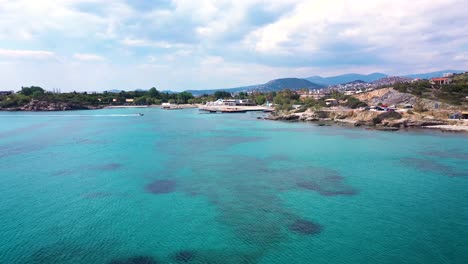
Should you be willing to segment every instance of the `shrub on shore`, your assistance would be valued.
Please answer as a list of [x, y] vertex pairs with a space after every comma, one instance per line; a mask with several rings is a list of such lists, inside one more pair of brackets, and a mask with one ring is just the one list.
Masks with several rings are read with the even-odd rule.
[[346, 106], [350, 108], [355, 109], [361, 107], [367, 107], [368, 105], [364, 102], [363, 102], [358, 99], [354, 97], [351, 96], [347, 98], [345, 105]]

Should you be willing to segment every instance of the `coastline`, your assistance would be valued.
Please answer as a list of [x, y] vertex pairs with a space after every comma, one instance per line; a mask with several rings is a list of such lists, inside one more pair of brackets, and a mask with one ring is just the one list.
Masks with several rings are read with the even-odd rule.
[[[230, 113], [243, 113], [249, 111], [261, 111], [270, 113], [264, 117], [256, 117], [260, 119], [276, 121], [299, 122], [308, 122], [313, 123], [319, 126], [332, 125], [339, 125], [345, 127], [361, 127], [368, 129], [382, 131], [392, 131], [427, 130], [468, 134], [468, 120], [459, 120], [436, 118], [434, 115], [442, 115], [443, 111], [437, 111], [437, 114], [433, 111], [429, 114], [412, 114], [410, 115], [405, 112], [385, 112], [367, 111], [343, 109], [337, 109], [314, 111], [308, 110], [302, 113], [292, 112], [285, 112], [277, 114], [272, 114], [273, 109], [268, 107], [258, 106], [209, 106], [194, 104], [183, 104], [179, 105], [174, 105], [169, 108], [164, 108], [160, 105], [146, 105], [142, 106], [138, 105], [100, 106], [81, 106], [53, 107], [49, 106], [42, 108], [35, 107], [23, 108], [0, 109], [0, 112], [55, 112], [85, 110], [113, 109], [154, 108], [160, 108], [166, 110], [177, 110], [198, 108], [199, 111]], [[382, 117], [382, 115], [388, 115], [388, 117]]]
[[399, 112], [377, 112], [353, 110], [308, 111], [301, 113], [282, 113], [275, 115], [271, 114], [263, 118], [259, 117], [259, 119], [278, 121], [301, 122], [310, 122], [321, 126], [325, 124], [335, 124], [347, 127], [361, 127], [368, 129], [383, 131], [393, 131], [417, 129], [428, 130], [438, 130], [444, 132], [468, 133], [468, 120], [457, 120], [437, 118], [431, 115], [417, 114], [410, 114]]
[[112, 105], [110, 106], [106, 106], [102, 108], [104, 109], [108, 109], [125, 108], [148, 108], [152, 106], [142, 105], [118, 105], [112, 106]]
[[466, 125], [444, 125], [426, 126], [425, 126], [421, 128], [428, 129], [436, 129], [440, 130], [444, 132], [461, 132], [468, 133], [468, 122], [466, 122]]
[[167, 110], [186, 109], [193, 108], [197, 108], [200, 106], [196, 104], [173, 104], [175, 105], [171, 105], [168, 107], [163, 107], [163, 105], [121, 105], [109, 106], [105, 106], [104, 109], [132, 108], [159, 108]]
[[311, 125], [320, 126], [335, 126], [342, 127], [346, 129], [358, 129], [379, 131], [388, 132], [419, 132], [426, 133], [430, 132], [449, 133], [464, 134], [468, 135], [468, 121], [466, 125], [445, 125], [423, 126], [418, 126], [399, 128], [385, 127], [363, 126], [355, 126], [353, 121], [345, 120], [337, 120], [323, 119], [316, 121], [292, 120], [285, 120], [271, 119], [267, 117], [263, 118], [259, 117], [258, 119], [266, 121], [276, 121], [290, 123], [295, 123], [299, 122], [308, 123]]
[[[0, 111], [9, 112], [23, 111], [26, 112], [46, 112], [63, 111], [86, 110], [112, 109], [119, 109], [142, 108], [162, 108], [162, 105], [100, 105], [96, 106], [88, 105], [82, 105], [63, 103], [50, 103], [42, 101], [37, 101], [27, 105], [23, 107], [5, 108], [0, 108]], [[201, 105], [181, 104], [179, 105], [173, 105], [170, 109], [180, 109], [197, 108]]]
[[13, 112], [17, 111], [38, 112], [45, 112], [62, 111], [85, 110], [92, 110], [101, 109], [105, 106], [95, 105], [87, 105], [79, 103], [61, 102], [53, 102], [37, 100], [31, 100], [29, 103], [23, 106], [19, 107], [4, 108], [0, 108], [0, 111], [4, 111]]

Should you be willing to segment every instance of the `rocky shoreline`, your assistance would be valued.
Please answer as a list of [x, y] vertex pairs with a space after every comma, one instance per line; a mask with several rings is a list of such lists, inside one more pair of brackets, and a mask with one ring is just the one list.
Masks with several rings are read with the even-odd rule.
[[4, 111], [59, 111], [82, 110], [86, 110], [101, 109], [101, 106], [95, 106], [83, 105], [74, 103], [60, 102], [52, 102], [36, 100], [31, 100], [31, 102], [21, 107], [10, 108], [0, 109]]
[[291, 121], [314, 122], [318, 124], [333, 123], [358, 127], [364, 127], [377, 130], [390, 131], [395, 131], [408, 128], [429, 128], [438, 129], [443, 131], [468, 132], [468, 122], [461, 120], [451, 120], [438, 117], [432, 113], [420, 114], [422, 113], [394, 112], [364, 111], [358, 110], [325, 110], [314, 111], [308, 110], [301, 113], [282, 113], [269, 115], [263, 119], [270, 120]]

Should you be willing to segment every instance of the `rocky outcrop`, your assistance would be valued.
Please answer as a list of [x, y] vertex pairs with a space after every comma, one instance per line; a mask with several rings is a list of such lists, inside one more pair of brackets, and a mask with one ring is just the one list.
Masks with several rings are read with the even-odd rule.
[[414, 95], [407, 93], [403, 93], [396, 90], [392, 88], [383, 88], [372, 91], [364, 93], [353, 95], [353, 96], [369, 105], [376, 105], [380, 104], [389, 105], [396, 105], [403, 106], [408, 104], [411, 105], [419, 105], [420, 108], [431, 111], [432, 110], [448, 109], [449, 110], [457, 109], [459, 107], [443, 103], [439, 101], [418, 97]]
[[294, 114], [281, 114], [279, 115], [271, 115], [266, 117], [265, 119], [272, 120], [282, 120], [287, 121], [298, 120], [301, 116], [302, 115]]
[[406, 93], [402, 93], [397, 91], [392, 88], [384, 88], [369, 92], [355, 95], [353, 96], [370, 105], [376, 105], [380, 103], [388, 105], [405, 104], [409, 104], [413, 105], [416, 101], [417, 98], [413, 95]]
[[[375, 125], [383, 123], [386, 120], [397, 120], [402, 118], [402, 116], [400, 113], [396, 112], [385, 112], [378, 115], [378, 116], [372, 119], [373, 124]], [[387, 123], [389, 123], [388, 121]]]
[[443, 125], [448, 123], [442, 120], [433, 119], [435, 120], [407, 120], [405, 124], [405, 127], [415, 127], [430, 126]]
[[26, 105], [14, 110], [25, 111], [56, 111], [77, 110], [96, 109], [100, 107], [85, 106], [80, 104], [79, 104], [60, 102], [51, 102], [35, 100], [31, 100], [31, 102]]
[[371, 121], [362, 120], [358, 120], [354, 122], [354, 126], [372, 126], [375, 124]]
[[401, 112], [359, 111], [361, 110], [342, 110], [314, 111], [308, 110], [301, 113], [290, 113], [290, 112], [268, 117], [264, 119], [291, 121], [310, 121], [314, 122], [319, 121], [333, 121], [336, 123], [358, 126], [371, 127], [378, 130], [393, 131], [403, 128], [420, 127], [440, 125], [447, 124], [447, 121], [419, 114], [409, 114]]

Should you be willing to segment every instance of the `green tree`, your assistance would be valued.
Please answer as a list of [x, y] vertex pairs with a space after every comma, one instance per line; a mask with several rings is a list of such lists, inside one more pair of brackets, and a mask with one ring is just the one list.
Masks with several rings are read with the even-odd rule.
[[46, 91], [42, 88], [37, 86], [32, 86], [30, 87], [21, 87], [21, 91], [18, 93], [28, 96], [32, 96], [35, 92], [37, 96], [39, 94], [44, 94], [45, 92]]
[[150, 88], [148, 92], [148, 96], [152, 97], [153, 98], [160, 98], [160, 93], [155, 87], [151, 87], [153, 88]]
[[193, 98], [193, 95], [191, 93], [184, 91], [185, 92], [178, 93], [176, 97], [177, 103], [181, 104], [185, 104], [189, 101], [188, 100]]
[[232, 96], [230, 95], [232, 94], [226, 91], [216, 91], [214, 94], [214, 96], [218, 99], [227, 98], [231, 98]]
[[345, 104], [346, 106], [351, 108], [354, 109], [361, 107], [364, 107], [369, 106], [364, 102], [363, 102], [358, 99], [354, 97], [350, 96], [351, 97], [348, 97], [346, 102]]
[[288, 89], [286, 89], [282, 91], [276, 93], [276, 95], [273, 100], [274, 104], [281, 105], [290, 105], [295, 104], [300, 97], [297, 93]]
[[143, 105], [148, 104], [147, 100], [148, 99], [144, 96], [136, 98], [135, 99], [135, 104], [138, 105]]
[[254, 99], [257, 105], [261, 105], [265, 104], [266, 100], [265, 96], [260, 94], [260, 95], [255, 96], [255, 99]]
[[248, 98], [248, 94], [245, 92], [239, 92], [239, 93], [236, 97], [236, 98], [241, 99], [246, 99]]

